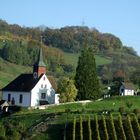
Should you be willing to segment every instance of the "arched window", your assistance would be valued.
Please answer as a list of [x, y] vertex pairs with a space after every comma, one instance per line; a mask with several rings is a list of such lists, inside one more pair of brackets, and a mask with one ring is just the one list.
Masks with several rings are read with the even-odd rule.
[[46, 78], [44, 76], [43, 78], [44, 82]]
[[20, 94], [19, 99], [19, 103], [22, 103], [23, 101], [23, 96], [24, 95]]
[[41, 88], [43, 88], [43, 84], [41, 84]]

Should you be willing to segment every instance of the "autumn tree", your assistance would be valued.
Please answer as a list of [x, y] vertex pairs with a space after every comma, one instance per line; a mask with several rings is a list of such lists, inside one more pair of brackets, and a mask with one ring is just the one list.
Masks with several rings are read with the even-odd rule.
[[101, 94], [100, 93], [100, 89], [99, 82], [96, 72], [96, 66], [95, 62], [94, 53], [92, 49], [90, 48], [86, 48], [81, 52], [81, 56], [79, 58], [78, 65], [76, 70], [75, 83], [77, 90], [78, 88], [78, 92], [77, 99], [80, 100], [93, 99], [97, 99], [99, 98]]
[[75, 97], [76, 99], [77, 94], [77, 90], [74, 84], [74, 81], [66, 77], [64, 77], [60, 79], [58, 83], [58, 90], [57, 91], [60, 95], [60, 102], [70, 102], [74, 101]]

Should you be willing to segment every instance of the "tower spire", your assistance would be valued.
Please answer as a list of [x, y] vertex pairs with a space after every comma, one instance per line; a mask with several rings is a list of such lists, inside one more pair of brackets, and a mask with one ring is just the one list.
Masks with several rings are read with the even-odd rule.
[[41, 74], [45, 74], [46, 72], [46, 66], [43, 60], [43, 57], [42, 48], [40, 47], [38, 58], [37, 63], [35, 63], [33, 71], [34, 78], [39, 78]]
[[39, 55], [38, 60], [38, 66], [42, 66], [46, 67], [46, 66], [43, 60], [42, 48], [40, 47]]

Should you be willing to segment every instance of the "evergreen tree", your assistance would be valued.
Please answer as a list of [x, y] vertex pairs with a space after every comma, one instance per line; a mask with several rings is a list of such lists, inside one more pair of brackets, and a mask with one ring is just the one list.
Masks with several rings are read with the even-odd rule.
[[100, 89], [99, 82], [96, 72], [96, 65], [95, 61], [94, 54], [93, 50], [90, 48], [86, 48], [81, 52], [81, 56], [79, 58], [78, 65], [76, 70], [75, 83], [77, 90], [78, 88], [78, 93], [77, 98], [78, 100], [95, 99], [99, 98], [100, 96]]

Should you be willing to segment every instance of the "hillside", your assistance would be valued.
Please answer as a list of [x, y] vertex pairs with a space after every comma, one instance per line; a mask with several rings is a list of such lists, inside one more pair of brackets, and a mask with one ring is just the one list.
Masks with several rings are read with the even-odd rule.
[[[77, 66], [78, 59], [80, 54], [78, 53], [68, 53], [64, 52], [64, 58], [66, 62], [66, 63], [71, 64], [75, 67]], [[110, 64], [112, 62], [111, 58], [109, 58], [105, 56], [98, 54], [99, 55], [95, 55], [96, 66], [99, 67], [97, 66], [107, 65], [105, 64]]]
[[0, 88], [1, 88], [7, 84], [20, 74], [23, 73], [28, 73], [32, 71], [31, 67], [16, 65], [17, 64], [10, 63], [6, 61], [1, 58], [0, 59]]
[[[8, 65], [10, 64], [17, 67], [18, 65], [19, 72], [23, 72], [20, 69], [21, 66], [26, 66], [28, 67], [33, 65], [36, 61], [36, 57], [38, 53], [39, 47], [43, 48], [44, 59], [47, 65], [49, 71], [54, 77], [59, 78], [63, 76], [68, 76], [73, 77], [75, 74], [75, 70], [77, 65], [78, 57], [82, 49], [86, 47], [90, 47], [94, 50], [95, 54], [96, 63], [98, 76], [100, 77], [101, 83], [105, 84], [106, 86], [111, 84], [115, 77], [119, 77], [124, 80], [133, 82], [136, 86], [140, 87], [140, 78], [138, 78], [140, 74], [140, 58], [132, 47], [124, 46], [120, 38], [113, 35], [109, 33], [102, 33], [96, 29], [91, 29], [87, 27], [83, 26], [75, 26], [65, 27], [58, 29], [53, 29], [46, 27], [46, 29], [42, 31], [37, 27], [34, 28], [22, 27], [16, 24], [12, 25], [8, 24], [6, 21], [0, 20], [0, 56], [1, 60], [8, 63], [4, 63], [4, 67], [11, 67], [7, 70], [1, 68], [1, 83], [0, 88], [9, 81], [9, 79], [16, 76], [16, 74], [12, 73], [12, 67]], [[6, 77], [10, 74], [11, 78]]]
[[[1, 58], [0, 59], [0, 88], [1, 88], [17, 77], [19, 74], [24, 73], [28, 73], [32, 72], [32, 67], [19, 65], [14, 64], [6, 61]], [[64, 53], [64, 58], [65, 62], [74, 66], [74, 68], [76, 68], [79, 55], [80, 54]], [[99, 66], [111, 63], [111, 60], [99, 55], [96, 55], [95, 58], [97, 66]]]

